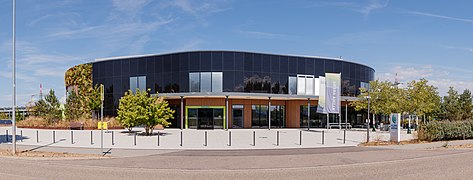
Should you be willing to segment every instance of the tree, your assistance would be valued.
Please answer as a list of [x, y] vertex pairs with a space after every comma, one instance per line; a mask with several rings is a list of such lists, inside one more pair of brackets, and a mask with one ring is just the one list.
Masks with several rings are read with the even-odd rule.
[[444, 96], [442, 100], [441, 107], [441, 116], [443, 119], [454, 120], [460, 120], [462, 115], [460, 109], [461, 107], [459, 101], [459, 96], [457, 91], [452, 87], [451, 86], [448, 92], [447, 91], [447, 96]]
[[124, 94], [126, 95], [120, 99], [119, 106], [117, 113], [118, 114], [117, 119], [121, 123], [123, 127], [127, 128], [130, 133], [132, 128], [138, 125], [144, 125], [146, 135], [151, 135], [155, 126], [159, 124], [163, 125], [165, 128], [171, 124], [167, 120], [174, 117], [173, 116], [174, 111], [168, 107], [168, 102], [161, 98], [153, 97], [149, 96], [148, 92], [144, 91], [136, 90], [136, 93], [134, 93], [130, 90]]
[[422, 79], [418, 81], [414, 80], [408, 83], [407, 90], [407, 101], [405, 105], [405, 111], [409, 113], [414, 113], [421, 116], [431, 114], [438, 111], [440, 104], [440, 96], [438, 95], [437, 88], [431, 85], [428, 85], [428, 81], [426, 79]]
[[62, 118], [62, 114], [59, 101], [56, 95], [55, 94], [54, 90], [51, 89], [47, 95], [45, 96], [44, 100], [42, 99], [35, 103], [34, 110], [36, 116], [42, 117], [46, 119], [51, 124], [55, 122], [56, 122]]
[[163, 96], [158, 98], [148, 98], [149, 104], [147, 108], [149, 117], [143, 122], [143, 125], [145, 125], [145, 131], [146, 135], [150, 135], [153, 133], [154, 127], [158, 125], [159, 124], [163, 125], [163, 127], [168, 127], [171, 123], [167, 122], [167, 120], [173, 118], [173, 116], [174, 110], [171, 110], [168, 106], [168, 102], [164, 100]]
[[387, 81], [382, 81], [376, 80], [370, 82], [370, 89], [360, 88], [360, 94], [357, 96], [359, 100], [351, 103], [357, 111], [362, 110], [367, 110], [368, 104], [367, 97], [370, 97], [370, 113], [388, 114], [401, 111], [401, 107], [403, 95], [403, 90], [393, 87], [391, 83]]
[[101, 91], [100, 86], [101, 85], [97, 84], [92, 89], [88, 97], [88, 105], [89, 109], [93, 111], [95, 117], [99, 117], [95, 115], [98, 115], [98, 111], [100, 111], [101, 107]]
[[135, 126], [139, 125], [138, 123], [143, 116], [144, 116], [142, 112], [145, 112], [142, 106], [140, 106], [138, 101], [140, 96], [142, 92], [138, 90], [135, 95], [130, 89], [129, 91], [125, 93], [125, 96], [121, 98], [119, 102], [119, 106], [117, 112], [117, 119], [121, 124], [124, 128], [128, 129], [130, 133]]
[[473, 100], [471, 92], [467, 89], [465, 89], [463, 93], [459, 96], [458, 102], [460, 107], [461, 114], [461, 118], [464, 120], [469, 119], [472, 117], [473, 104]]
[[81, 102], [79, 97], [75, 91], [71, 91], [66, 100], [66, 118], [69, 120], [74, 120], [78, 119], [83, 116], [82, 115], [81, 106]]

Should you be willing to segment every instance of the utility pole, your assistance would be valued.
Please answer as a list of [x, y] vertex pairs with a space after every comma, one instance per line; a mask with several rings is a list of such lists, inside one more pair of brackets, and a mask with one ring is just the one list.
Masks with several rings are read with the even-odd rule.
[[13, 102], [12, 109], [12, 151], [13, 155], [16, 155], [16, 33], [15, 35], [16, 27], [16, 0], [12, 0], [13, 4], [12, 9], [13, 7], [13, 25], [12, 50], [13, 48], [12, 54], [12, 58], [13, 62], [12, 67], [13, 86], [12, 99]]
[[368, 91], [368, 98], [367, 96], [368, 104], [368, 111], [367, 116], [368, 114], [367, 119], [367, 143], [371, 140], [368, 138], [370, 138], [369, 134], [370, 128], [370, 123], [369, 125], [370, 121], [370, 99], [371, 99], [370, 95], [370, 91]]
[[101, 133], [101, 153], [105, 152], [103, 150], [103, 131], [104, 127], [103, 118], [103, 112], [104, 96], [104, 85], [102, 84], [100, 85], [101, 101], [101, 127], [100, 125]]

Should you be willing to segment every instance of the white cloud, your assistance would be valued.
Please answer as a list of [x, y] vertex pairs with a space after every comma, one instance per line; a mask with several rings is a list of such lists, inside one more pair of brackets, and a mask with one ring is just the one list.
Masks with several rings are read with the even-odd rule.
[[[414, 80], [418, 80], [424, 78], [428, 80], [431, 85], [438, 87], [438, 90], [441, 95], [445, 95], [449, 88], [449, 87], [453, 87], [459, 91], [463, 91], [464, 89], [468, 89], [473, 90], [473, 79], [469, 78], [473, 76], [473, 71], [465, 69], [454, 68], [450, 67], [444, 67], [429, 65], [419, 65], [411, 64], [409, 65], [391, 65], [390, 68], [384, 71], [377, 72], [377, 78], [382, 81], [387, 80], [393, 82], [396, 80], [403, 84], [400, 86], [405, 86], [407, 82]], [[451, 72], [458, 72], [461, 71], [463, 78], [453, 76]]]
[[473, 23], [473, 19], [460, 18], [449, 16], [442, 15], [429, 13], [416, 11], [410, 11], [406, 13], [410, 14], [415, 15], [428, 17], [442, 19], [454, 21], [464, 22], [469, 23]]

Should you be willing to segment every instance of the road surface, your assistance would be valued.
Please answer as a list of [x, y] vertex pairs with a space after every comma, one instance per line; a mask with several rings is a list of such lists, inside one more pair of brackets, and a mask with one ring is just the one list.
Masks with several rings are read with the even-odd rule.
[[335, 148], [295, 149], [215, 151], [200, 151], [190, 150], [176, 151], [152, 155], [102, 159], [76, 160], [44, 160], [4, 157], [0, 159], [1, 166], [0, 171], [0, 179], [220, 179], [369, 179], [473, 179], [473, 149], [459, 149], [455, 150], [447, 149], [396, 149], [364, 147], [342, 147]]

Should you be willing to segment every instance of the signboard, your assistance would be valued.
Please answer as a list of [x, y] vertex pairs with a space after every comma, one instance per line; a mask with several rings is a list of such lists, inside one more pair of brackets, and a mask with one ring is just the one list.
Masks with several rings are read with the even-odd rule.
[[341, 103], [340, 105], [341, 87], [341, 74], [339, 73], [326, 73], [325, 82], [326, 89], [325, 92], [326, 93], [325, 100], [326, 101], [325, 106], [326, 112], [336, 114], [340, 113], [340, 109]]
[[400, 142], [400, 128], [401, 114], [399, 113], [393, 113], [395, 114], [391, 114], [389, 120], [390, 118], [390, 140], [394, 142]]
[[106, 122], [98, 122], [98, 129], [100, 129], [107, 130], [108, 128], [108, 123]]
[[326, 92], [325, 81], [325, 77], [321, 76], [319, 76], [319, 82], [320, 80], [319, 89], [320, 87], [319, 94], [320, 92], [318, 103], [317, 109], [317, 113], [327, 114], [326, 107], [326, 102], [325, 97], [326, 95], [325, 90]]

